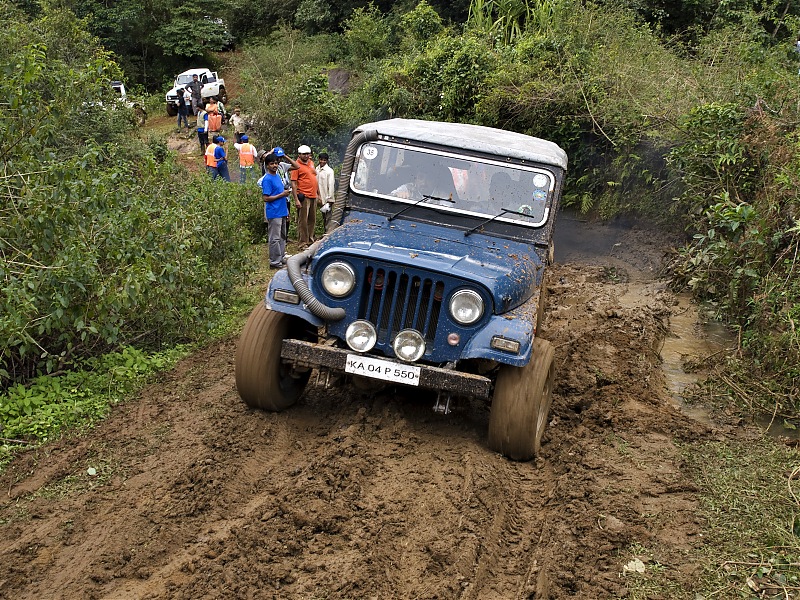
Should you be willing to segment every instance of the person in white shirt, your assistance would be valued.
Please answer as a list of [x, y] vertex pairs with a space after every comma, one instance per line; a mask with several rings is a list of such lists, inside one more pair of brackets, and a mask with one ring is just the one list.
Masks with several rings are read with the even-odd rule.
[[246, 123], [244, 117], [241, 116], [240, 108], [235, 108], [233, 114], [230, 119], [230, 123], [234, 128], [235, 138], [237, 143], [241, 143], [244, 134], [246, 129]]
[[317, 201], [321, 211], [325, 228], [327, 229], [331, 214], [331, 210], [334, 200], [335, 177], [333, 169], [329, 165], [329, 155], [323, 152], [318, 155], [318, 165], [316, 169], [318, 185], [318, 192]]

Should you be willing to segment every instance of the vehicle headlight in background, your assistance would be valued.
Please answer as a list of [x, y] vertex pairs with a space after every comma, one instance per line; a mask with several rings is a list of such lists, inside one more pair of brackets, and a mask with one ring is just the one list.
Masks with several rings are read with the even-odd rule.
[[414, 362], [420, 359], [425, 351], [425, 343], [423, 337], [418, 331], [411, 329], [407, 329], [399, 332], [395, 338], [393, 344], [393, 348], [397, 357], [402, 360], [408, 362]]
[[452, 295], [449, 304], [450, 313], [455, 321], [463, 325], [469, 325], [475, 323], [482, 317], [484, 309], [484, 304], [480, 295], [476, 292], [472, 290], [459, 290]]
[[334, 297], [338, 298], [346, 296], [353, 290], [355, 283], [355, 274], [353, 269], [349, 264], [342, 262], [333, 262], [324, 269], [321, 276], [321, 280], [323, 287], [327, 293]]
[[367, 352], [375, 346], [377, 340], [377, 336], [375, 328], [370, 322], [362, 320], [357, 320], [350, 324], [346, 330], [345, 339], [349, 347], [356, 352]]

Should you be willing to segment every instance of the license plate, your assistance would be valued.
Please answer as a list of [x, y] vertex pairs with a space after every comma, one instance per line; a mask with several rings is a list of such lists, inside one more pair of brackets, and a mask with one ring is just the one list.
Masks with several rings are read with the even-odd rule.
[[355, 354], [348, 354], [345, 369], [347, 373], [415, 386], [419, 386], [420, 371], [420, 367], [396, 363], [381, 359]]

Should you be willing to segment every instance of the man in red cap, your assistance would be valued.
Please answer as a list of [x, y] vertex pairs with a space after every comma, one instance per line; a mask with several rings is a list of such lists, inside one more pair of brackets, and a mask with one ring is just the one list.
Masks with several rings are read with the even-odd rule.
[[297, 169], [291, 171], [291, 179], [296, 192], [296, 205], [298, 216], [298, 235], [301, 249], [307, 248], [314, 240], [316, 217], [317, 191], [318, 187], [317, 176], [314, 163], [311, 159], [311, 148], [306, 145], [301, 145], [298, 149]]

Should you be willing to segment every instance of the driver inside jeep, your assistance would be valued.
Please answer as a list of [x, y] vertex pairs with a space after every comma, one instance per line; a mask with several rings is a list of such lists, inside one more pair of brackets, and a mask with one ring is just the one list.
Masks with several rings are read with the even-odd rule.
[[426, 199], [433, 203], [451, 205], [456, 199], [456, 192], [451, 173], [448, 169], [437, 165], [422, 165], [416, 168], [412, 167], [408, 171], [410, 180], [391, 191], [390, 194], [397, 197], [413, 200], [421, 200]]

